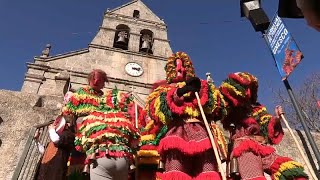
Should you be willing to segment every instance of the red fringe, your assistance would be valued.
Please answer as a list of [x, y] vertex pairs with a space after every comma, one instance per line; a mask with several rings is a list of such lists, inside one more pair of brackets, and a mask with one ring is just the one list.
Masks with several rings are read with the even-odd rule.
[[176, 88], [173, 88], [167, 92], [167, 102], [169, 107], [172, 112], [176, 114], [181, 115], [183, 114], [186, 107], [187, 106], [191, 106], [192, 108], [193, 104], [189, 102], [184, 102], [182, 106], [180, 106], [176, 105], [175, 98]]
[[237, 95], [231, 95], [228, 89], [224, 87], [220, 87], [220, 90], [222, 94], [226, 97], [227, 97], [228, 100], [231, 101], [231, 102], [233, 106], [238, 106], [240, 103], [238, 99], [237, 99], [233, 97]]
[[120, 132], [119, 130], [110, 128], [106, 128], [106, 129], [101, 130], [91, 134], [89, 137], [90, 138], [95, 138], [106, 133], [112, 133], [116, 134], [120, 137], [122, 137], [128, 139], [129, 139], [129, 136]]
[[291, 158], [285, 157], [278, 157], [272, 164], [270, 168], [271, 169], [271, 173], [273, 174], [277, 172], [279, 170], [280, 166], [280, 165], [284, 163], [292, 160]]
[[165, 172], [162, 174], [157, 174], [157, 177], [160, 177], [161, 180], [192, 180], [192, 177], [191, 177], [187, 174], [183, 172], [179, 171], [171, 171], [169, 172]]
[[[283, 128], [282, 130], [281, 123], [279, 122], [280, 124], [276, 124], [276, 119], [273, 117], [272, 117], [268, 125], [268, 134], [269, 138], [273, 144], [279, 144], [281, 141], [284, 135]], [[275, 127], [279, 126], [279, 128], [277, 128]], [[276, 136], [275, 133], [278, 133]]]
[[144, 145], [140, 147], [140, 150], [157, 150], [157, 146], [151, 145]]
[[107, 101], [105, 102], [109, 107], [114, 108], [114, 105], [112, 99], [112, 92], [113, 91], [109, 92], [110, 93], [107, 95], [105, 100]]
[[[196, 98], [194, 98], [192, 102], [185, 102], [185, 100], [181, 106], [180, 106], [176, 104], [180, 104], [176, 102], [178, 100], [175, 100], [176, 88], [172, 88], [172, 89], [168, 91], [167, 96], [167, 102], [171, 111], [176, 114], [180, 115], [184, 114], [184, 111], [186, 107], [190, 107], [194, 109], [199, 106]], [[201, 81], [201, 87], [202, 85], [200, 92], [199, 91], [200, 101], [201, 105], [205, 105], [207, 103], [208, 99], [208, 85], [206, 81], [202, 80]]]
[[[208, 85], [207, 81], [203, 80], [201, 80], [201, 89], [199, 93], [200, 102], [203, 107], [208, 101]], [[193, 100], [193, 104], [197, 107], [198, 107], [198, 102], [196, 98]]]
[[234, 148], [233, 152], [233, 156], [238, 157], [239, 157], [245, 152], [252, 152], [257, 155], [264, 156], [265, 156], [269, 155], [275, 151], [275, 149], [273, 147], [269, 146], [265, 146], [261, 145], [258, 143], [250, 139], [240, 142], [242, 143], [238, 146], [239, 147]]
[[253, 117], [249, 117], [243, 120], [243, 124], [244, 124], [248, 126], [252, 125], [253, 124], [258, 124], [256, 120], [256, 119], [253, 118]]
[[229, 78], [236, 80], [239, 84], [243, 86], [244, 85], [248, 86], [251, 82], [251, 81], [242, 77], [238, 74], [232, 73], [233, 74], [229, 74]]
[[74, 98], [74, 97], [73, 95], [70, 99], [71, 103], [75, 106], [77, 106], [81, 103], [79, 101]]
[[149, 131], [149, 134], [158, 134], [159, 130], [160, 130], [159, 123], [155, 123], [157, 124], [154, 124], [153, 129], [152, 127]]
[[219, 173], [214, 171], [209, 171], [211, 172], [203, 172], [201, 173], [196, 177], [192, 179], [196, 180], [221, 180], [221, 177]]
[[201, 153], [211, 148], [212, 148], [211, 142], [210, 142], [209, 138], [206, 138], [200, 141], [190, 141], [188, 142], [181, 138], [176, 136], [167, 136], [161, 140], [158, 148], [158, 152], [161, 154], [162, 154], [166, 151], [173, 149], [176, 149], [180, 151], [186, 155], [192, 155], [196, 154]]

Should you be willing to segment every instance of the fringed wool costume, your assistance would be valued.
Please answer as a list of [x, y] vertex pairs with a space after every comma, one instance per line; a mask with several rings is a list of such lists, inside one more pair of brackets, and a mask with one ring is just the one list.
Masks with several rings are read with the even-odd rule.
[[89, 87], [81, 88], [73, 94], [69, 101], [64, 108], [64, 114], [72, 114], [78, 116], [84, 116], [82, 123], [78, 127], [78, 132], [76, 135], [75, 145], [77, 150], [86, 153], [86, 159], [85, 163], [87, 164], [99, 158], [104, 157], [112, 158], [125, 157], [131, 158], [134, 150], [133, 148], [138, 142], [139, 135], [137, 130], [133, 124], [134, 110], [132, 112], [133, 104], [132, 98], [129, 94], [120, 92], [118, 89], [109, 90], [103, 94], [102, 92], [97, 92]]
[[221, 121], [226, 129], [229, 129], [231, 124], [235, 125], [235, 128], [232, 133], [233, 149], [230, 156], [237, 158], [239, 171], [242, 180], [265, 180], [264, 173], [265, 172], [270, 174], [274, 180], [288, 180], [297, 178], [306, 179], [307, 175], [303, 171], [303, 166], [289, 158], [280, 156], [276, 153], [274, 148], [265, 144], [279, 144], [284, 134], [279, 120], [269, 114], [264, 106], [260, 105], [257, 101], [258, 82], [257, 78], [248, 73], [235, 73], [229, 75], [228, 79], [225, 80], [220, 87], [221, 92], [225, 98], [229, 105], [228, 116]]
[[[182, 180], [196, 179], [200, 180], [211, 179], [221, 179], [218, 172], [213, 150], [205, 127], [201, 116], [197, 101], [194, 95], [187, 93], [180, 97], [177, 96], [177, 90], [187, 85], [184, 81], [189, 78], [195, 77], [193, 65], [187, 54], [179, 52], [169, 58], [166, 66], [167, 78], [167, 83], [159, 86], [148, 96], [147, 101], [146, 109], [152, 120], [147, 125], [141, 139], [141, 151], [143, 150], [146, 155], [148, 153], [156, 155], [157, 151], [161, 156], [161, 160], [165, 163], [164, 171], [158, 178], [165, 180]], [[201, 80], [201, 88], [199, 92], [200, 100], [203, 107], [208, 118], [211, 117], [222, 118], [225, 114], [225, 103], [219, 91], [215, 88], [213, 84], [209, 84], [207, 81]], [[178, 59], [182, 60], [186, 76], [182, 81], [174, 82], [176, 75], [176, 62]], [[226, 151], [225, 140], [223, 136], [219, 136], [219, 138], [216, 143]]]
[[[80, 87], [76, 92], [67, 95], [70, 96], [65, 99], [65, 104], [62, 110], [64, 116], [74, 116], [75, 120], [80, 117], [84, 117], [88, 115], [92, 112], [96, 111], [104, 107], [104, 104], [101, 103], [101, 99], [103, 98], [103, 92], [94, 90], [91, 86]], [[85, 168], [86, 154], [75, 149], [71, 153], [68, 163], [68, 175], [70, 179], [78, 179], [83, 175], [81, 175]], [[77, 126], [77, 130], [78, 130], [80, 123], [78, 121]]]

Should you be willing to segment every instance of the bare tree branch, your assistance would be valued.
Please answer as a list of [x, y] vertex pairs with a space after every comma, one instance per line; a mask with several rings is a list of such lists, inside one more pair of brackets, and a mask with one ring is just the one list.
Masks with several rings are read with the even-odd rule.
[[[308, 126], [311, 130], [315, 131], [320, 132], [320, 107], [318, 107], [317, 102], [320, 98], [320, 73], [313, 73], [298, 87], [294, 91], [294, 93], [298, 103], [298, 105], [303, 112], [303, 116], [304, 116]], [[290, 123], [292, 127], [301, 127], [299, 119], [286, 90], [282, 88], [276, 90], [272, 89], [274, 96], [274, 102], [283, 106]]]

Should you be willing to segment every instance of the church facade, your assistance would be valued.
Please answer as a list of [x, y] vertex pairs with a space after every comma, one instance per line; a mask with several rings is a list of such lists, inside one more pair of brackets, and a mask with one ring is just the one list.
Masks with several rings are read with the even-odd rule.
[[156, 81], [164, 78], [165, 74], [164, 67], [166, 62], [166, 58], [172, 54], [172, 52], [167, 35], [167, 25], [157, 16], [141, 1], [132, 1], [112, 10], [107, 10], [104, 15], [102, 23], [97, 34], [90, 43], [88, 48], [62, 54], [50, 56], [50, 45], [48, 45], [40, 57], [35, 57], [33, 62], [27, 64], [28, 68], [21, 91], [33, 94], [44, 95], [53, 95], [62, 96], [70, 84], [72, 88], [76, 89], [87, 84], [87, 74], [93, 69], [101, 69], [107, 72], [110, 83], [106, 84], [106, 88], [112, 88], [116, 86], [119, 89], [125, 91], [134, 91], [144, 99], [149, 92], [151, 85]]

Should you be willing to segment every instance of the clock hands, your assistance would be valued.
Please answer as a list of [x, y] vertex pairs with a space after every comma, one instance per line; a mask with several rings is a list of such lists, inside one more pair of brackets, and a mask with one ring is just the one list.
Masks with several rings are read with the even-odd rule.
[[141, 69], [142, 68], [136, 67], [132, 67], [132, 70], [140, 71]]

